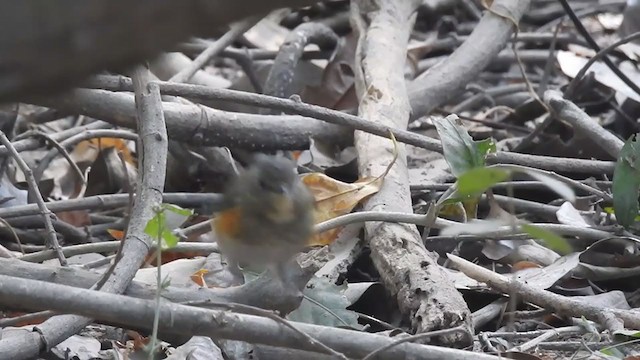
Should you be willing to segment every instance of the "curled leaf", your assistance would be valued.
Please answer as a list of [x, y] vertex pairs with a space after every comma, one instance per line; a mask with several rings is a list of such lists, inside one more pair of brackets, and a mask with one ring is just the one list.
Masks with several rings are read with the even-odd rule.
[[442, 143], [444, 156], [454, 176], [458, 177], [468, 171], [477, 167], [484, 167], [486, 156], [489, 152], [495, 152], [496, 147], [492, 139], [487, 139], [480, 141], [475, 141], [459, 123], [459, 119], [456, 115], [452, 114], [441, 120], [435, 122], [436, 129]]
[[[319, 223], [351, 212], [356, 205], [363, 200], [379, 191], [383, 181], [382, 177], [374, 178], [367, 178], [361, 179], [353, 183], [347, 183], [336, 180], [322, 173], [311, 173], [303, 175], [302, 179], [303, 183], [310, 189], [316, 200], [316, 204], [314, 214], [315, 222]], [[331, 243], [338, 235], [340, 228], [335, 228], [319, 234], [315, 234], [311, 240], [309, 245], [325, 245]]]
[[[363, 200], [379, 191], [384, 181], [384, 179], [396, 161], [398, 156], [397, 142], [392, 132], [390, 136], [394, 146], [393, 158], [383, 173], [376, 177], [367, 177], [350, 184], [339, 181], [321, 173], [312, 173], [306, 174], [301, 177], [302, 182], [307, 186], [314, 196], [315, 200], [315, 204], [314, 219], [316, 224], [323, 222], [342, 215], [348, 214]], [[340, 232], [341, 228], [335, 228], [319, 234], [315, 234], [309, 241], [309, 245], [325, 245], [329, 244], [335, 240]]]

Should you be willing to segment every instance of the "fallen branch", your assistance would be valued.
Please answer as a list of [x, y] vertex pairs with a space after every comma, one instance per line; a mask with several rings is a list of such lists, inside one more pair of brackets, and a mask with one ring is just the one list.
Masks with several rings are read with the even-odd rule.
[[630, 311], [594, 306], [584, 301], [577, 300], [581, 297], [566, 297], [524, 283], [501, 275], [454, 255], [449, 254], [448, 257], [454, 266], [471, 278], [485, 283], [491, 287], [506, 294], [515, 294], [524, 301], [549, 309], [561, 314], [579, 318], [583, 316], [598, 323], [612, 331], [621, 330], [623, 321], [625, 326], [636, 329], [640, 328], [640, 312]]
[[[143, 262], [153, 241], [144, 231], [147, 223], [154, 215], [153, 209], [161, 204], [166, 170], [167, 148], [168, 139], [158, 86], [148, 82], [149, 70], [138, 68], [136, 72], [136, 107], [138, 111], [138, 126], [140, 157], [137, 184], [137, 193], [125, 239], [119, 253], [120, 258], [109, 271], [101, 289], [106, 292], [120, 293], [124, 291]], [[79, 331], [90, 323], [93, 319], [75, 315], [61, 315], [49, 319], [37, 326], [37, 331], [23, 336], [24, 346], [16, 346], [16, 338], [0, 340], [0, 354], [6, 359], [24, 359], [36, 357], [41, 350], [48, 350]]]
[[[135, 299], [126, 296], [69, 287], [33, 280], [15, 278], [0, 275], [0, 304], [4, 306], [15, 306], [35, 310], [49, 309], [61, 312], [69, 312], [91, 317], [127, 328], [149, 328], [153, 322], [154, 310], [154, 301]], [[317, 351], [316, 347], [300, 337], [296, 332], [271, 319], [223, 310], [210, 310], [165, 302], [160, 305], [160, 334], [200, 335], [223, 339], [247, 341], [253, 343], [305, 350]], [[393, 343], [394, 339], [383, 336], [338, 328], [291, 322], [298, 329], [308, 334], [316, 340], [352, 358], [361, 358], [380, 347]], [[480, 360], [497, 360], [501, 357], [485, 354], [435, 346], [404, 343], [393, 347], [378, 355], [377, 359], [386, 359], [390, 360], [412, 358], [430, 360], [448, 359], [455, 360], [465, 360], [471, 357]]]
[[[365, 237], [371, 249], [371, 257], [387, 289], [395, 296], [401, 311], [411, 322], [413, 329], [419, 333], [462, 326], [466, 328], [468, 335], [471, 328], [471, 318], [469, 310], [461, 295], [438, 266], [437, 261], [425, 248], [416, 227], [387, 222], [370, 222], [365, 224]], [[359, 115], [374, 125], [397, 129], [407, 128], [410, 110], [405, 84], [403, 69], [409, 35], [415, 20], [415, 11], [420, 1], [379, 0], [374, 6], [365, 1], [352, 1], [352, 20], [359, 33], [358, 51], [356, 57], [356, 92], [360, 102]], [[397, 160], [385, 177], [383, 185], [379, 192], [368, 199], [364, 205], [364, 210], [372, 210], [411, 213], [412, 207], [408, 178], [405, 147], [399, 144], [397, 148]], [[354, 136], [358, 158], [360, 178], [375, 177], [385, 172], [394, 159], [394, 146], [391, 140], [357, 130]], [[468, 344], [471, 337], [457, 331], [436, 337], [433, 341], [453, 345]]]

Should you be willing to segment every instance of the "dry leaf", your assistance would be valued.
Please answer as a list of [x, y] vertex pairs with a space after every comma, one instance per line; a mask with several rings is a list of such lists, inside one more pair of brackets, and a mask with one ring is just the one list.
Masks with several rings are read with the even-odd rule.
[[516, 272], [521, 270], [533, 268], [541, 268], [542, 266], [534, 262], [530, 261], [523, 260], [517, 262], [512, 265], [512, 269], [511, 270], [512, 272]]
[[[321, 173], [310, 173], [302, 176], [302, 181], [310, 190], [313, 194], [316, 200], [315, 219], [316, 224], [348, 213], [361, 201], [367, 197], [378, 192], [383, 182], [383, 177], [361, 179], [351, 184], [342, 182], [334, 179]], [[341, 228], [335, 228], [322, 233], [314, 235], [310, 241], [310, 245], [326, 245], [331, 243], [337, 236]]]
[[[321, 173], [312, 173], [306, 174], [301, 177], [302, 181], [310, 190], [314, 196], [315, 200], [315, 207], [314, 216], [316, 224], [348, 213], [361, 201], [369, 196], [378, 192], [383, 184], [385, 178], [395, 163], [398, 155], [397, 142], [393, 133], [389, 133], [394, 146], [393, 158], [383, 173], [376, 177], [369, 177], [357, 180], [356, 182], [349, 184], [334, 179]], [[319, 234], [315, 234], [309, 241], [309, 246], [320, 245], [327, 245], [333, 242], [337, 237], [342, 228], [335, 228]]]
[[126, 346], [134, 350], [139, 350], [144, 349], [146, 345], [150, 342], [150, 338], [142, 336], [141, 334], [135, 331], [131, 330], [126, 330], [126, 334], [132, 339], [128, 341], [127, 342], [129, 346]]
[[[633, 90], [615, 75], [604, 63], [597, 61], [591, 66], [586, 73], [593, 72], [597, 81], [621, 94], [634, 100], [640, 103], [640, 95], [636, 94]], [[579, 71], [589, 60], [584, 57], [580, 56], [568, 51], [558, 51], [557, 55], [557, 59], [564, 74], [570, 77], [575, 77]], [[636, 69], [634, 65], [629, 62], [621, 62], [618, 67], [626, 76], [636, 83], [640, 82], [640, 72]]]
[[121, 241], [124, 237], [124, 231], [115, 229], [107, 229], [107, 231], [114, 239], [119, 240]]
[[320, 84], [316, 85], [307, 85], [300, 96], [308, 103], [339, 110], [357, 107], [358, 103], [355, 93], [354, 82], [354, 75], [353, 70], [354, 66], [355, 50], [357, 46], [358, 35], [353, 32], [344, 37], [344, 41], [339, 42], [335, 51], [335, 56], [330, 60], [322, 74], [322, 79]]
[[115, 148], [118, 152], [122, 154], [124, 159], [130, 164], [135, 165], [135, 161], [128, 146], [127, 141], [120, 138], [112, 138], [104, 137], [102, 138], [95, 138], [79, 143], [76, 148], [80, 147], [81, 148], [91, 146], [96, 147], [100, 150], [111, 148]]
[[205, 269], [200, 269], [194, 273], [190, 276], [191, 280], [197, 284], [202, 287], [207, 287], [206, 282], [204, 278], [205, 275], [209, 273], [209, 271]]

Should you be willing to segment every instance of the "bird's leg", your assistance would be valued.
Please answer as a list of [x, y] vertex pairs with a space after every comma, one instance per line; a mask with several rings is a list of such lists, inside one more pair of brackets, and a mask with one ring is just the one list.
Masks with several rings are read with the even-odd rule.
[[292, 278], [292, 270], [290, 262], [277, 262], [279, 263], [271, 264], [268, 268], [268, 270], [279, 284], [282, 288], [285, 293], [292, 296], [297, 296], [301, 295], [301, 290], [296, 286], [296, 282]]
[[283, 287], [284, 286], [288, 283], [287, 278], [287, 272], [288, 274], [286, 263], [279, 262], [274, 264], [273, 264], [268, 268], [275, 278], [282, 283]]
[[227, 268], [229, 272], [233, 277], [234, 286], [235, 285], [242, 285], [244, 282], [244, 275], [242, 272], [238, 262], [232, 259], [228, 258], [226, 258], [227, 266]]

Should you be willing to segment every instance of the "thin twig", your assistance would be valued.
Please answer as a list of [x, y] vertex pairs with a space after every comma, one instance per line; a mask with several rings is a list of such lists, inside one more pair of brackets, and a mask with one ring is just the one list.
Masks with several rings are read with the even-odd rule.
[[[325, 221], [315, 225], [315, 232], [320, 233], [332, 229], [355, 223], [359, 223], [371, 221], [377, 221], [407, 223], [424, 226], [428, 219], [426, 215], [395, 212], [364, 211], [344, 215]], [[595, 229], [559, 224], [541, 223], [531, 224], [556, 233], [559, 235], [574, 236], [586, 239], [598, 240], [610, 236], [610, 234], [604, 231]], [[519, 226], [515, 230], [510, 226], [501, 226], [487, 232], [483, 233], [485, 238], [510, 235], [517, 236], [521, 236]], [[443, 229], [449, 227], [459, 226], [464, 224], [453, 221], [440, 218], [436, 218], [433, 228]]]
[[[67, 138], [91, 129], [99, 129], [112, 127], [111, 124], [101, 121], [95, 121], [84, 126], [71, 128], [52, 134], [51, 137], [58, 141], [61, 141]], [[39, 149], [42, 145], [39, 140], [28, 138], [33, 135], [33, 131], [27, 131], [13, 138], [14, 146], [18, 152]], [[8, 149], [4, 146], [0, 146], [0, 156], [4, 156], [8, 154]]]
[[[19, 237], [12, 226], [3, 218], [0, 218], [0, 222], [7, 228], [8, 228], [15, 240], [19, 247], [22, 254], [23, 255], [25, 255], [25, 252], [23, 246]], [[11, 254], [9, 250], [3, 247], [3, 253], [5, 250]]]
[[607, 201], [612, 201], [612, 196], [605, 192], [588, 185], [584, 183], [559, 174], [549, 171], [518, 165], [505, 165], [505, 167], [510, 168], [517, 169], [524, 172], [530, 171], [534, 171], [545, 175], [588, 193], [593, 194]]
[[425, 225], [427, 220], [426, 215], [394, 212], [368, 211], [362, 211], [339, 216], [315, 225], [315, 232], [320, 233], [333, 229], [355, 223], [360, 223], [372, 221], [407, 223], [419, 225]]
[[[63, 248], [64, 254], [68, 256], [90, 253], [112, 252], [118, 250], [122, 242], [118, 240], [116, 241], [110, 241], [67, 246]], [[218, 248], [217, 244], [211, 243], [195, 243], [180, 243], [172, 248], [163, 250], [166, 252], [198, 252], [207, 253], [217, 252]], [[22, 261], [35, 262], [41, 262], [55, 257], [55, 253], [51, 250], [46, 250], [27, 254], [20, 258]], [[150, 248], [155, 250], [155, 245]]]
[[[83, 184], [87, 183], [84, 175], [76, 163], [74, 162], [69, 153], [62, 144], [53, 138], [48, 134], [41, 131], [36, 130], [33, 135], [42, 137], [52, 144], [67, 161]], [[34, 178], [38, 181], [40, 180], [40, 176], [37, 175], [37, 169], [34, 173]]]
[[538, 92], [538, 96], [541, 97], [543, 93], [547, 90], [550, 80], [551, 73], [554, 69], [556, 52], [555, 53], [560, 34], [561, 23], [557, 25], [553, 33], [553, 37], [550, 43], [549, 48], [549, 55], [546, 62], [541, 78], [539, 82]]
[[[515, 43], [512, 43], [512, 49], [514, 53], [516, 61], [524, 81], [527, 86], [527, 88], [532, 97], [548, 112], [550, 112], [550, 110], [546, 104], [542, 100], [537, 93], [534, 88], [526, 73], [525, 67], [520, 57], [518, 50], [515, 45]], [[519, 31], [517, 26], [515, 36], [518, 32]]]
[[636, 312], [627, 310], [595, 305], [591, 303], [560, 295], [551, 292], [515, 279], [499, 274], [451, 254], [447, 255], [455, 267], [466, 275], [475, 280], [482, 282], [499, 291], [506, 294], [517, 293], [521, 300], [546, 308], [553, 309], [554, 312], [574, 317], [584, 317], [597, 323], [610, 330], [617, 330], [622, 326], [622, 322], [628, 327], [634, 328], [640, 326], [640, 315]]
[[[266, 107], [310, 117], [338, 125], [349, 127], [386, 138], [392, 133], [398, 141], [418, 147], [442, 153], [442, 145], [438, 140], [409, 131], [371, 122], [359, 117], [346, 113], [296, 101], [241, 91], [225, 89], [217, 89], [188, 84], [178, 84], [158, 81], [161, 90], [164, 95], [173, 95], [198, 100], [219, 100], [260, 107]], [[488, 157], [488, 162], [495, 162], [532, 165], [549, 170], [562, 171], [608, 173], [613, 173], [615, 162], [530, 155], [500, 151]], [[102, 75], [92, 77], [82, 86], [97, 89], [104, 89], [114, 91], [130, 91], [132, 87], [131, 79], [121, 76], [111, 76]]]
[[13, 145], [2, 131], [0, 131], [0, 142], [8, 149], [11, 156], [15, 161], [25, 176], [31, 195], [35, 198], [36, 203], [44, 220], [44, 224], [47, 234], [47, 243], [56, 253], [58, 259], [62, 266], [67, 266], [67, 261], [58, 242], [57, 236], [51, 220], [54, 215], [47, 207], [41, 194], [38, 186], [33, 175], [32, 171], [21, 157]]
[[326, 306], [318, 301], [306, 295], [303, 295], [306, 300], [312, 303], [325, 311], [339, 321], [345, 326], [347, 327], [351, 327], [350, 325], [337, 314]]
[[369, 315], [357, 311], [351, 310], [353, 311], [360, 317], [375, 323], [389, 330], [393, 330], [400, 331], [401, 329], [384, 321], [381, 320]]
[[306, 333], [300, 330], [287, 320], [270, 311], [259, 308], [253, 306], [235, 303], [220, 303], [209, 301], [197, 301], [193, 302], [183, 302], [182, 305], [205, 305], [208, 307], [214, 307], [226, 309], [232, 311], [250, 315], [265, 317], [283, 325], [292, 330], [309, 343], [316, 346], [324, 352], [333, 356], [339, 359], [348, 360], [344, 354], [340, 353], [318, 341]]
[[212, 58], [218, 54], [233, 42], [238, 37], [254, 26], [263, 16], [253, 16], [232, 25], [230, 30], [221, 37], [195, 58], [188, 68], [184, 69], [170, 78], [169, 82], [183, 83], [187, 81]]
[[165, 225], [163, 221], [164, 216], [159, 216], [163, 210], [160, 208], [156, 210], [156, 217], [158, 217], [158, 232], [155, 240], [156, 244], [156, 279], [156, 289], [154, 299], [155, 303], [154, 314], [154, 318], [152, 328], [151, 342], [149, 348], [149, 360], [154, 360], [155, 357], [156, 345], [158, 338], [158, 332], [160, 313], [160, 306], [162, 287], [162, 233]]
[[[568, 0], [558, 0], [575, 26], [578, 31], [584, 38], [593, 50], [600, 53], [601, 49], [590, 35], [580, 20], [567, 1]], [[626, 76], [607, 56], [603, 54], [602, 58], [604, 62], [615, 75], [637, 94], [640, 95], [640, 87]]]
[[[95, 138], [109, 137], [110, 138], [119, 138], [128, 140], [137, 141], [138, 135], [130, 131], [126, 130], [102, 129], [96, 130], [88, 130], [70, 137], [60, 142], [61, 150], [59, 151], [65, 155], [67, 147], [68, 149], [83, 141]], [[38, 182], [49, 163], [54, 159], [58, 152], [51, 150], [43, 157], [38, 166], [34, 171], [34, 176]], [[87, 183], [84, 180], [84, 176], [79, 169], [77, 169], [85, 185]], [[68, 159], [71, 164], [77, 168], [77, 166], [70, 157]], [[56, 140], [50, 137], [52, 141]], [[37, 132], [36, 135], [40, 135]]]
[[205, 233], [211, 231], [211, 225], [209, 221], [203, 221], [190, 226], [185, 228], [177, 229], [174, 232], [175, 235], [183, 239], [187, 239], [190, 235]]
[[[102, 210], [115, 208], [125, 206], [129, 203], [129, 194], [109, 194], [105, 195], [90, 196], [80, 199], [74, 199], [54, 201], [47, 204], [51, 210], [56, 212], [83, 209], [87, 210], [98, 209]], [[191, 207], [197, 207], [206, 204], [213, 205], [217, 210], [222, 203], [222, 196], [219, 194], [205, 193], [163, 193], [163, 201], [172, 203], [177, 205]], [[36, 204], [28, 204], [5, 208], [0, 208], [0, 217], [8, 218], [39, 214], [39, 210]]]
[[467, 333], [470, 337], [470, 335], [464, 326], [459, 326], [454, 328], [438, 330], [427, 332], [405, 337], [397, 340], [391, 343], [379, 348], [365, 356], [362, 360], [370, 360], [374, 359], [377, 355], [389, 349], [401, 344], [408, 342], [412, 342], [416, 340], [421, 340], [426, 338], [430, 338], [436, 336], [447, 335], [456, 332], [460, 332]]
[[597, 54], [590, 58], [571, 81], [565, 90], [563, 94], [565, 98], [571, 99], [574, 95], [577, 86], [579, 82], [594, 63], [599, 60], [605, 57], [611, 51], [619, 46], [637, 39], [640, 38], [640, 32], [636, 32], [617, 41], [603, 49], [598, 52]]
[[86, 269], [94, 269], [102, 266], [107, 265], [116, 258], [116, 255], [111, 255], [100, 259], [85, 263], [82, 266]]

